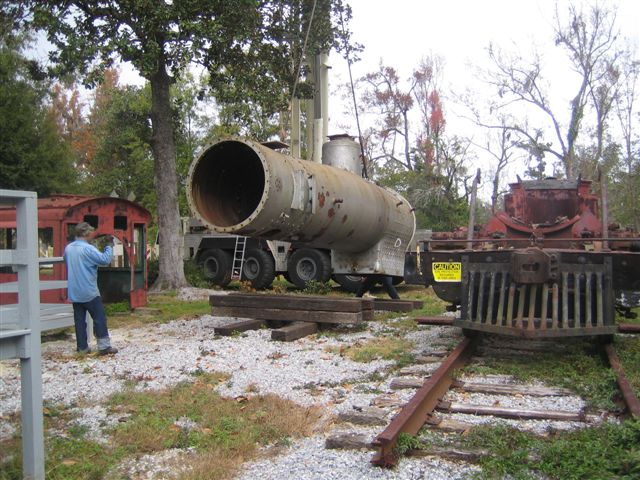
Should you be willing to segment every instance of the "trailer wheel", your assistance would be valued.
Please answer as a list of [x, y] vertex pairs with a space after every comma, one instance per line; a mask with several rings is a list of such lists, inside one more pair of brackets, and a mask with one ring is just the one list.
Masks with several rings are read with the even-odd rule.
[[230, 283], [232, 263], [231, 255], [226, 251], [219, 249], [213, 249], [207, 250], [201, 255], [204, 276], [215, 284], [225, 288]]
[[331, 278], [340, 285], [342, 289], [352, 293], [356, 293], [361, 285], [363, 280], [363, 277], [359, 275], [336, 274]]
[[302, 248], [295, 251], [291, 256], [288, 262], [288, 272], [291, 282], [295, 284], [298, 288], [304, 289], [308, 281], [314, 281], [324, 283], [330, 279], [331, 269], [331, 262], [328, 254], [319, 250], [308, 248]]
[[258, 290], [266, 288], [270, 286], [275, 278], [275, 262], [272, 256], [268, 253], [262, 250], [256, 249], [251, 249], [246, 252], [244, 257], [241, 280], [246, 281], [250, 281], [252, 287]]

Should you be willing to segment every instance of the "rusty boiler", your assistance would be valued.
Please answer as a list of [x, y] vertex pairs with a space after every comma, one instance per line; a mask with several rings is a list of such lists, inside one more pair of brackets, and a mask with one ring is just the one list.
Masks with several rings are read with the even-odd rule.
[[323, 164], [297, 159], [250, 140], [235, 138], [221, 140], [209, 145], [191, 165], [188, 178], [187, 195], [192, 212], [209, 228], [216, 232], [302, 243], [310, 247], [331, 249], [332, 273], [357, 274], [377, 273], [398, 276], [403, 276], [405, 252], [415, 232], [415, 216], [409, 203], [397, 193], [364, 180], [359, 174], [359, 153], [351, 139], [340, 136], [337, 143], [328, 142], [323, 149]]

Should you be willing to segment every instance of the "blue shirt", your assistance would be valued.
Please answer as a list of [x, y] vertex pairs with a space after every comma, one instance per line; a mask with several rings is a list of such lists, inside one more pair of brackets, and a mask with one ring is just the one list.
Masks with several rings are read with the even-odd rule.
[[82, 303], [88, 302], [100, 295], [97, 284], [97, 267], [100, 265], [107, 265], [111, 262], [112, 254], [112, 247], [108, 245], [102, 253], [95, 247], [84, 240], [80, 239], [76, 239], [75, 241], [67, 245], [64, 252], [64, 258], [67, 266], [68, 288], [68, 297], [71, 302]]

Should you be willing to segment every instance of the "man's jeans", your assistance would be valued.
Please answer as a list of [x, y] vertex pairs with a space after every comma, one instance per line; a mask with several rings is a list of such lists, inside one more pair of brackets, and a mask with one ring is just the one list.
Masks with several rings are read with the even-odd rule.
[[110, 347], [110, 340], [106, 321], [106, 316], [102, 302], [101, 297], [98, 296], [88, 302], [73, 302], [74, 319], [77, 345], [78, 352], [83, 352], [89, 350], [87, 335], [86, 313], [89, 312], [93, 320], [94, 335], [96, 337], [98, 349], [103, 350]]

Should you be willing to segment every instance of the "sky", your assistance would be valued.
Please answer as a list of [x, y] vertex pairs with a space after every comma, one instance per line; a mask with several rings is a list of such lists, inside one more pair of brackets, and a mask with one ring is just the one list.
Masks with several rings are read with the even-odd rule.
[[[395, 67], [402, 78], [408, 77], [414, 67], [425, 54], [434, 53], [443, 57], [445, 62], [445, 82], [456, 88], [477, 84], [469, 65], [488, 66], [487, 46], [492, 43], [506, 50], [528, 52], [534, 44], [549, 57], [549, 61], [553, 64], [561, 54], [553, 45], [553, 23], [556, 0], [397, 0], [391, 2], [383, 2], [379, 0], [347, 0], [353, 11], [351, 26], [354, 41], [364, 45], [365, 49], [360, 55], [361, 61], [352, 65], [354, 78], [376, 69], [380, 62]], [[640, 0], [600, 0], [601, 5], [618, 5], [617, 21], [623, 35], [633, 39], [638, 52], [640, 44]], [[347, 62], [334, 52], [331, 58], [332, 70], [329, 78], [333, 86], [348, 80]], [[588, 4], [581, 0], [557, 0], [560, 13], [566, 10], [570, 3]], [[340, 105], [334, 101], [330, 115], [336, 116]]]
[[[366, 49], [360, 55], [361, 61], [352, 65], [354, 78], [376, 70], [380, 62], [395, 67], [401, 78], [407, 78], [423, 56], [433, 53], [444, 58], [444, 86], [461, 94], [465, 88], [482, 89], [471, 65], [488, 67], [487, 47], [491, 43], [504, 50], [526, 54], [535, 46], [544, 56], [548, 66], [547, 75], [551, 83], [556, 102], [568, 102], [577, 80], [566, 67], [567, 62], [560, 49], [553, 45], [553, 31], [556, 0], [395, 0], [391, 3], [377, 0], [347, 0], [353, 11], [353, 17], [350, 25], [354, 41], [363, 44]], [[331, 66], [330, 78], [332, 97], [329, 108], [329, 134], [341, 133], [344, 125], [354, 124], [353, 129], [346, 133], [356, 134], [355, 121], [344, 115], [344, 107], [336, 90], [338, 84], [348, 82], [347, 62], [334, 52], [330, 59]], [[601, 6], [618, 6], [617, 22], [622, 35], [631, 39], [640, 57], [640, 0], [599, 0]], [[445, 99], [445, 113], [449, 134], [465, 135], [471, 127], [469, 123], [455, 116], [462, 113]], [[567, 0], [557, 0], [559, 12], [566, 12], [571, 2]], [[587, 1], [575, 0], [574, 4], [587, 5]]]
[[[350, 26], [353, 40], [364, 46], [360, 61], [352, 65], [354, 79], [376, 70], [381, 62], [396, 69], [401, 78], [408, 78], [422, 57], [433, 53], [444, 58], [444, 70], [442, 79], [444, 108], [448, 135], [471, 136], [477, 142], [481, 133], [463, 116], [468, 112], [446, 95], [451, 92], [462, 94], [467, 88], [476, 91], [476, 98], [480, 101], [495, 93], [488, 90], [477, 77], [475, 68], [487, 68], [490, 64], [486, 50], [490, 43], [505, 51], [526, 55], [535, 50], [543, 55], [546, 66], [544, 73], [550, 83], [555, 112], [569, 113], [568, 103], [580, 80], [570, 71], [565, 53], [553, 43], [554, 14], [557, 5], [559, 13], [566, 14], [569, 5], [588, 6], [591, 0], [436, 0], [345, 0], [352, 8], [353, 16]], [[349, 111], [351, 102], [344, 100], [339, 87], [349, 81], [347, 62], [338, 54], [332, 51], [330, 58], [331, 69], [329, 74], [330, 94], [328, 134], [345, 133], [357, 135], [355, 120]], [[623, 37], [630, 38], [640, 58], [640, 0], [597, 0], [602, 7], [617, 7], [617, 24]], [[122, 81], [137, 83], [141, 80], [125, 66]], [[486, 154], [479, 150], [477, 154], [479, 164], [488, 170]], [[519, 164], [506, 174], [514, 177], [524, 169]]]

